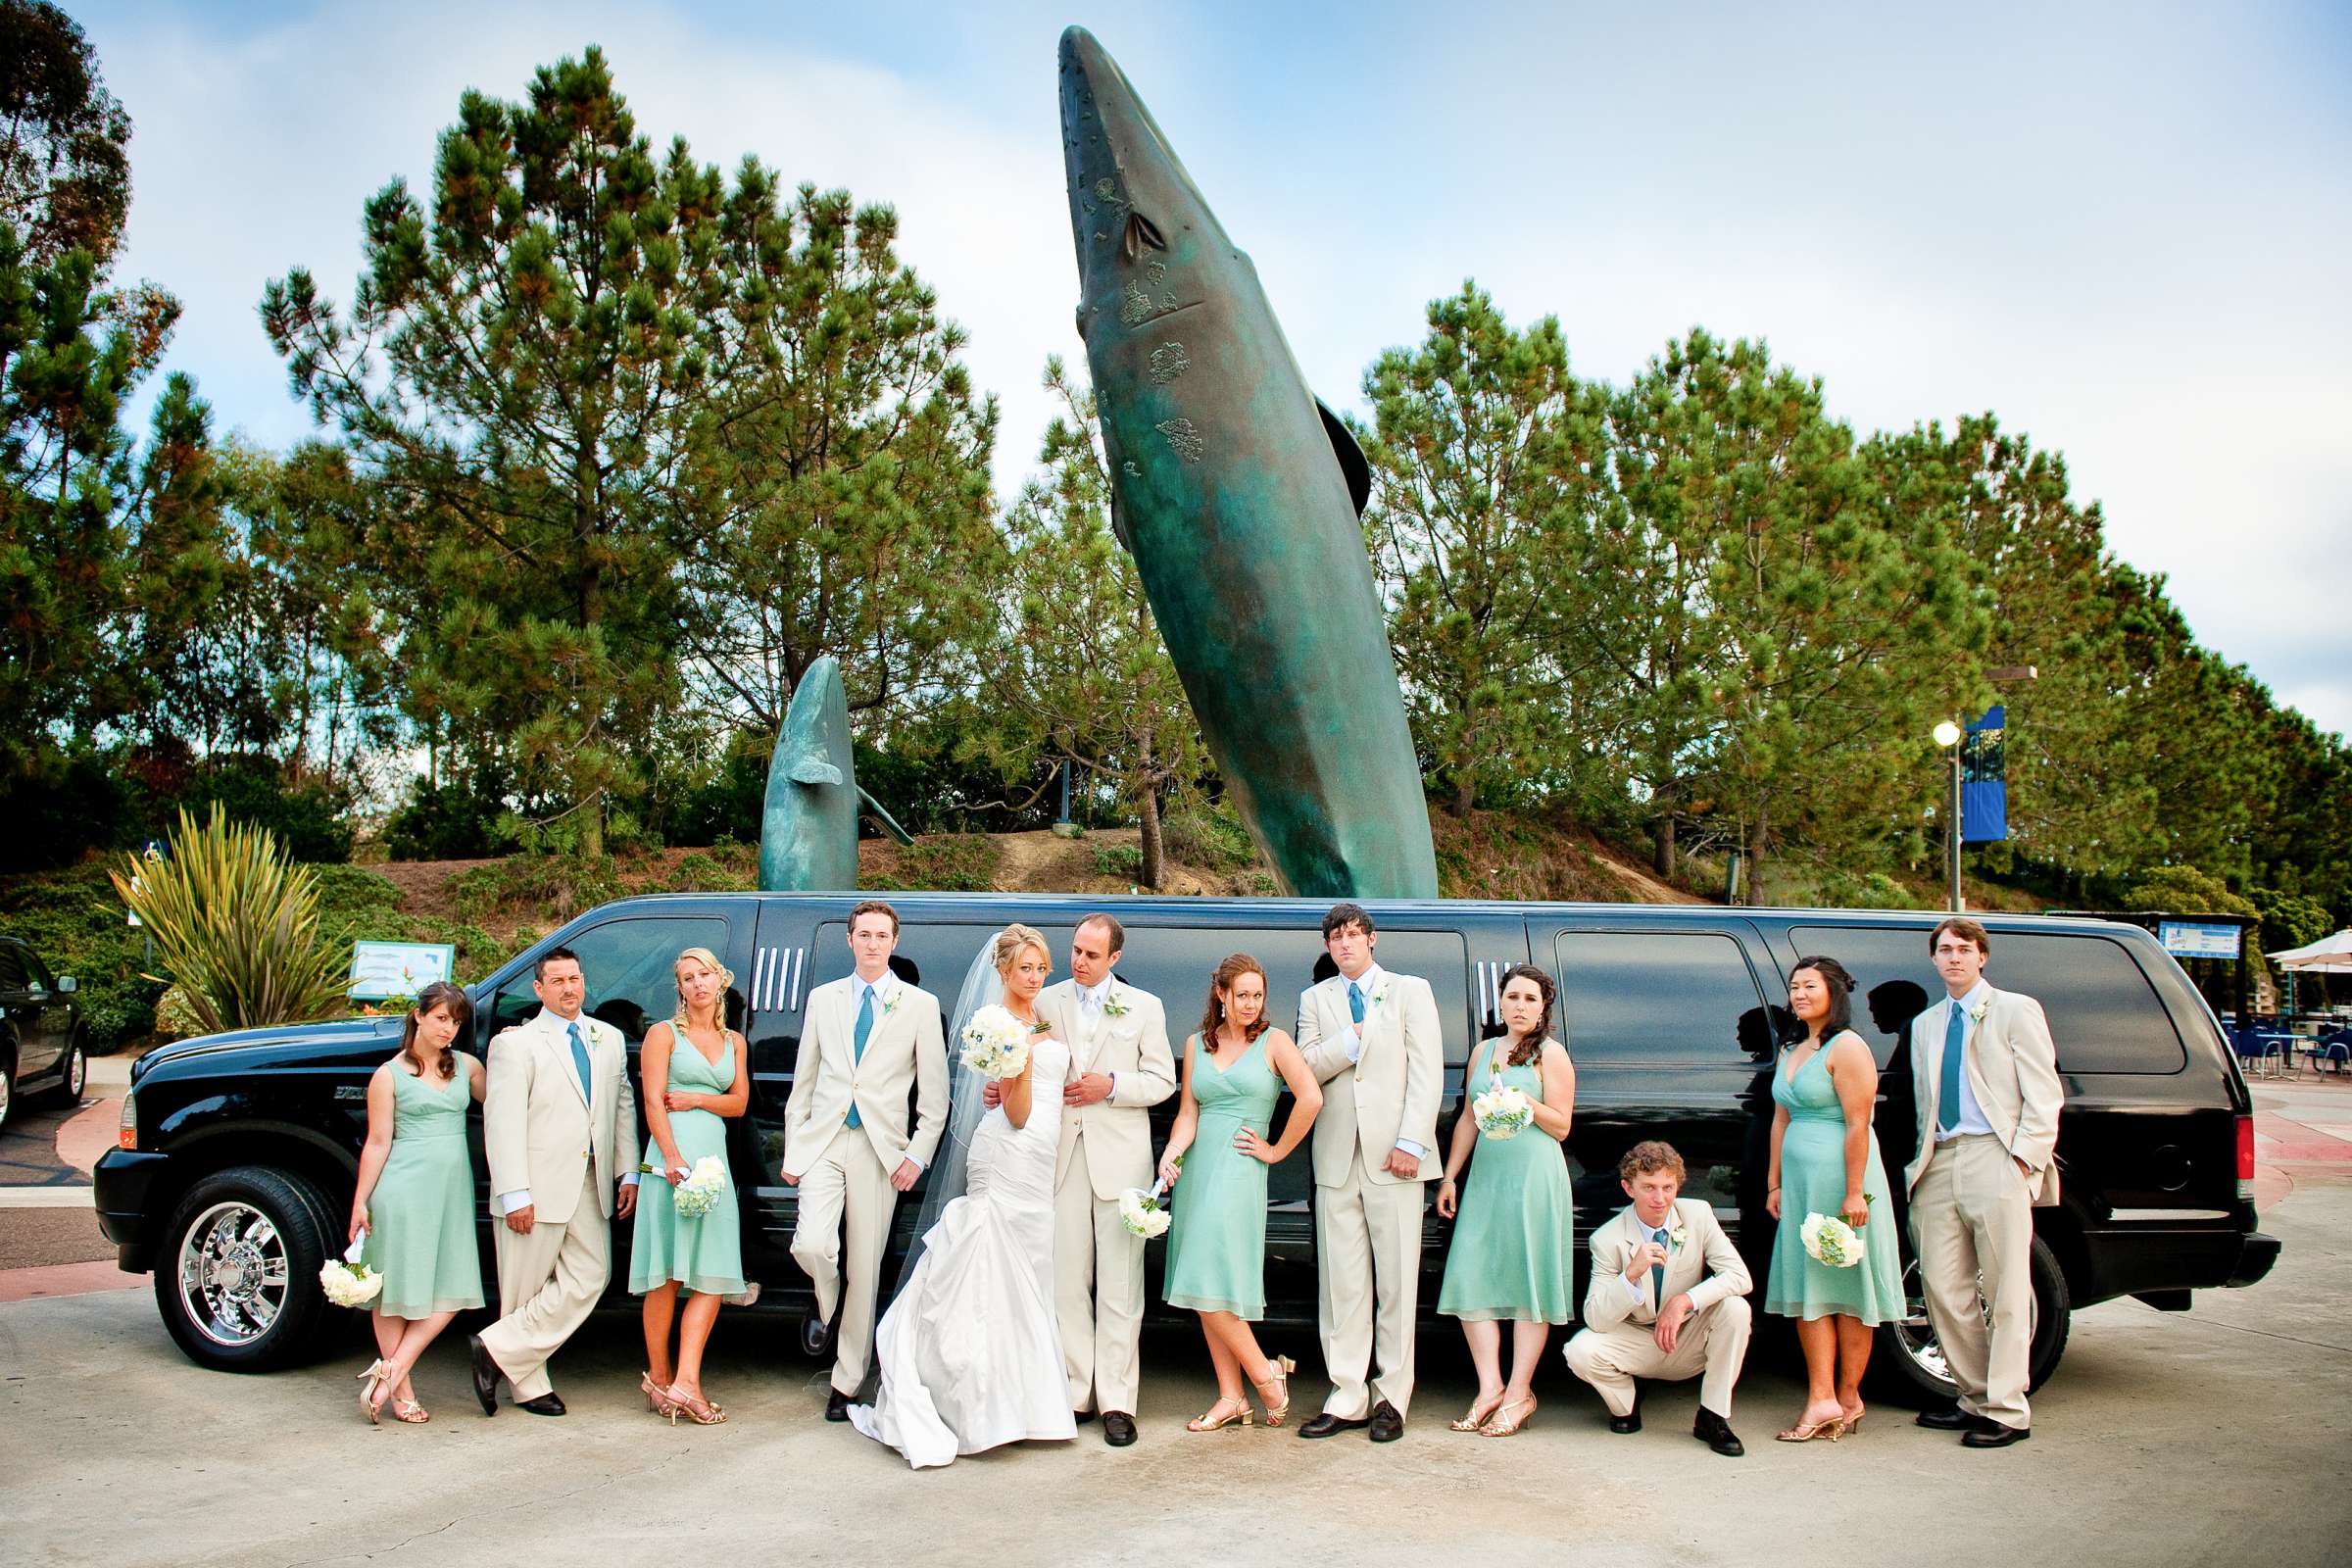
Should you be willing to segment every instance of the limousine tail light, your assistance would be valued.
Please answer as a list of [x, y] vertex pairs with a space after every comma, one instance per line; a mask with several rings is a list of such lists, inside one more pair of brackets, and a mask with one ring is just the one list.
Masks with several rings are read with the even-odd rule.
[[2249, 1114], [2240, 1114], [2236, 1119], [2237, 1149], [2237, 1184], [2239, 1200], [2252, 1200], [2256, 1171], [2256, 1150], [2253, 1117]]
[[122, 1100], [119, 1124], [118, 1145], [121, 1150], [136, 1152], [137, 1146], [137, 1133], [135, 1094], [126, 1091]]

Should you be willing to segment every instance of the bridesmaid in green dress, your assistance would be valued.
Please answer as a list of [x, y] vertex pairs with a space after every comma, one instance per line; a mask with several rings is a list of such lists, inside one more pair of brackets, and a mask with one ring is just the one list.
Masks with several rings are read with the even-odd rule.
[[[708, 1211], [691, 1217], [679, 1214], [672, 1192], [705, 1156], [727, 1163], [725, 1118], [741, 1116], [748, 1105], [748, 1054], [741, 1038], [724, 1025], [725, 999], [733, 977], [710, 950], [697, 947], [682, 952], [672, 967], [680, 1001], [675, 1018], [647, 1031], [639, 1065], [651, 1147], [664, 1181], [644, 1183], [634, 1218], [629, 1290], [644, 1297], [643, 1327], [650, 1367], [640, 1382], [650, 1408], [674, 1422], [681, 1413], [701, 1425], [724, 1422], [724, 1411], [705, 1398], [700, 1379], [704, 1354], [723, 1297], [744, 1296], [738, 1201], [730, 1174]], [[677, 1325], [678, 1351], [672, 1376], [670, 1342], [673, 1319]], [[689, 1294], [682, 1313], [676, 1305], [680, 1288]]]
[[[1782, 1051], [1774, 1076], [1768, 1210], [1778, 1222], [1766, 1289], [1764, 1310], [1794, 1318], [1808, 1370], [1808, 1400], [1796, 1425], [1777, 1435], [1789, 1443], [1856, 1432], [1865, 1409], [1859, 1389], [1869, 1359], [1875, 1326], [1904, 1315], [1898, 1238], [1884, 1162], [1872, 1124], [1879, 1074], [1867, 1043], [1850, 1029], [1852, 978], [1835, 958], [1801, 957], [1790, 974], [1788, 1007], [1807, 1034]], [[1802, 1226], [1810, 1214], [1843, 1218], [1864, 1245], [1863, 1257], [1853, 1266], [1838, 1269], [1813, 1259], [1803, 1247]]]
[[[1269, 1427], [1280, 1427], [1288, 1413], [1292, 1357], [1265, 1357], [1250, 1325], [1264, 1316], [1263, 1271], [1268, 1170], [1303, 1142], [1322, 1106], [1323, 1093], [1290, 1036], [1267, 1025], [1265, 973], [1253, 956], [1234, 954], [1215, 972], [1200, 1031], [1186, 1044], [1181, 1102], [1157, 1171], [1160, 1183], [1174, 1193], [1163, 1287], [1168, 1303], [1199, 1311], [1220, 1393], [1219, 1400], [1187, 1427], [1199, 1433], [1252, 1422], [1243, 1378], [1256, 1388]], [[1267, 1141], [1277, 1099], [1286, 1084], [1297, 1102], [1279, 1142]]]
[[[1506, 1034], [1482, 1043], [1473, 1054], [1436, 1204], [1440, 1217], [1459, 1219], [1446, 1260], [1438, 1312], [1461, 1320], [1480, 1385], [1466, 1418], [1450, 1423], [1451, 1430], [1501, 1438], [1520, 1431], [1537, 1406], [1531, 1384], [1551, 1328], [1573, 1320], [1573, 1195], [1561, 1145], [1572, 1129], [1575, 1072], [1565, 1048], [1547, 1033], [1557, 990], [1550, 976], [1535, 964], [1519, 964], [1505, 973], [1499, 1001]], [[1531, 1102], [1533, 1124], [1508, 1139], [1481, 1138], [1470, 1102], [1497, 1082], [1519, 1089]], [[1507, 1388], [1500, 1372], [1500, 1326], [1504, 1320], [1513, 1323], [1511, 1375]], [[1457, 1180], [1476, 1148], [1467, 1192], [1457, 1192]]]
[[362, 1376], [362, 1411], [375, 1424], [388, 1395], [396, 1420], [413, 1424], [428, 1420], [410, 1380], [415, 1362], [459, 1310], [483, 1306], [473, 1174], [466, 1135], [467, 1112], [484, 1095], [484, 1068], [477, 1058], [454, 1051], [453, 1043], [470, 1020], [471, 1004], [464, 990], [445, 981], [426, 986], [405, 1020], [400, 1053], [373, 1072], [368, 1088], [368, 1130], [346, 1238], [366, 1241], [362, 1260], [384, 1279], [370, 1315], [379, 1356]]

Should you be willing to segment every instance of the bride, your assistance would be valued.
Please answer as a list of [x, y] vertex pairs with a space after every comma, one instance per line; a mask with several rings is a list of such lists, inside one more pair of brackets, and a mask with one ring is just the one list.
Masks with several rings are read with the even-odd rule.
[[956, 1061], [950, 1137], [918, 1220], [917, 1250], [876, 1335], [881, 1388], [872, 1405], [853, 1405], [848, 1415], [859, 1432], [897, 1448], [915, 1469], [949, 1464], [957, 1456], [1023, 1440], [1073, 1440], [1075, 1432], [1054, 1308], [1053, 1182], [1069, 1050], [1037, 1020], [1034, 1004], [1053, 967], [1045, 938], [1027, 925], [1012, 924], [997, 935], [974, 965], [956, 1008], [956, 1033], [979, 1006], [995, 1001], [1035, 1031], [1023, 1072], [1000, 1084], [999, 1105], [982, 1113], [984, 1082]]

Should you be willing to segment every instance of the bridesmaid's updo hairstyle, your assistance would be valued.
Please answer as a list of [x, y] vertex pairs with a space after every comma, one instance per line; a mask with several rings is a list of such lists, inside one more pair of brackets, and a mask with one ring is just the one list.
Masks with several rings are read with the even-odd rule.
[[434, 981], [421, 991], [404, 1020], [401, 1053], [413, 1062], [419, 1077], [426, 1076], [426, 1064], [415, 1052], [420, 1019], [437, 1008], [445, 1008], [459, 1026], [451, 1044], [441, 1048], [432, 1069], [445, 1082], [455, 1073], [454, 1043], [469, 1023], [472, 1009], [469, 999], [463, 989], [449, 981]]
[[1501, 993], [1515, 980], [1526, 979], [1537, 986], [1542, 996], [1543, 1015], [1536, 1027], [1513, 1042], [1504, 1062], [1505, 1066], [1520, 1066], [1534, 1063], [1540, 1058], [1543, 1045], [1547, 1036], [1557, 998], [1557, 985], [1544, 969], [1531, 963], [1519, 963], [1506, 971], [1496, 989], [1497, 1009]]
[[[1267, 977], [1259, 961], [1248, 954], [1235, 954], [1223, 960], [1214, 971], [1200, 1028], [1200, 1037], [1204, 1050], [1212, 1050], [1225, 1013], [1220, 994], [1229, 992], [1238, 979], [1245, 974], [1256, 974], [1263, 984]], [[1246, 1043], [1253, 1043], [1270, 1025], [1268, 1010], [1262, 1007], [1258, 1017], [1246, 1031]]]
[[[726, 1030], [727, 992], [733, 987], [735, 977], [710, 949], [697, 946], [683, 950], [673, 961], [673, 981], [679, 967], [691, 960], [720, 976], [721, 989], [715, 1003], [714, 1023], [724, 1037]], [[677, 1042], [686, 1042], [689, 1022], [688, 1007], [683, 986], [677, 986], [678, 1003], [670, 1023]]]
[[[1789, 974], [1792, 981], [1797, 973], [1811, 969], [1823, 978], [1829, 994], [1829, 1011], [1823, 1022], [1820, 1037], [1824, 1045], [1852, 1027], [1851, 994], [1856, 984], [1849, 971], [1836, 959], [1820, 956], [1799, 957]], [[1789, 1037], [1784, 1041], [1784, 1048], [1799, 1043], [1808, 1038], [1807, 1024], [1791, 1014]]]
[[1023, 952], [1033, 947], [1045, 954], [1051, 965], [1051, 949], [1042, 933], [1030, 926], [1016, 922], [1005, 927], [993, 939], [991, 954], [992, 964], [1001, 976], [1007, 976]]

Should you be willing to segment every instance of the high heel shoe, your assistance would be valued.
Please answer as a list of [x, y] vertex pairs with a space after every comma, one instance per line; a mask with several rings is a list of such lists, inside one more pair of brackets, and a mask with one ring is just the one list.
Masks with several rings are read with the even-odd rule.
[[649, 1411], [666, 1417], [674, 1417], [675, 1403], [665, 1387], [655, 1382], [649, 1371], [641, 1377], [641, 1389], [645, 1396]]
[[[1514, 1435], [1523, 1429], [1538, 1406], [1538, 1401], [1533, 1396], [1502, 1405], [1480, 1431], [1481, 1435], [1490, 1438], [1501, 1438]], [[1513, 1419], [1513, 1411], [1521, 1412]]]
[[367, 1369], [357, 1376], [364, 1386], [360, 1394], [360, 1400], [363, 1411], [372, 1426], [380, 1424], [379, 1415], [383, 1400], [380, 1396], [383, 1382], [393, 1369], [388, 1361], [378, 1358]]
[[1277, 1375], [1270, 1381], [1281, 1388], [1282, 1397], [1278, 1403], [1268, 1399], [1265, 1392], [1267, 1385], [1252, 1381], [1264, 1409], [1265, 1424], [1269, 1429], [1280, 1428], [1287, 1417], [1291, 1403], [1288, 1382], [1289, 1376], [1296, 1371], [1296, 1362], [1288, 1355], [1279, 1355], [1272, 1359]]
[[1776, 1434], [1776, 1441], [1788, 1443], [1807, 1443], [1821, 1436], [1833, 1443], [1839, 1441], [1847, 1427], [1842, 1415], [1807, 1424], [1803, 1424]]
[[667, 1413], [673, 1427], [679, 1414], [686, 1414], [696, 1425], [722, 1425], [727, 1419], [722, 1407], [710, 1403], [699, 1397], [685, 1394], [679, 1387], [673, 1384], [664, 1393], [664, 1397], [672, 1403]]
[[1498, 1393], [1492, 1396], [1492, 1400], [1485, 1396], [1475, 1398], [1466, 1417], [1448, 1423], [1448, 1429], [1453, 1432], [1466, 1434], [1479, 1431], [1496, 1411], [1502, 1401], [1502, 1395]]
[[[1187, 1423], [1187, 1430], [1196, 1433], [1211, 1432], [1237, 1424], [1247, 1427], [1252, 1424], [1252, 1410], [1246, 1399], [1220, 1397], [1203, 1415]], [[1221, 1416], [1217, 1414], [1221, 1410], [1229, 1412]]]
[[1867, 1407], [1862, 1407], [1842, 1416], [1843, 1436], [1857, 1435]]
[[419, 1402], [413, 1399], [405, 1399], [395, 1396], [389, 1402], [396, 1420], [407, 1424], [423, 1424], [429, 1422], [429, 1414]]

